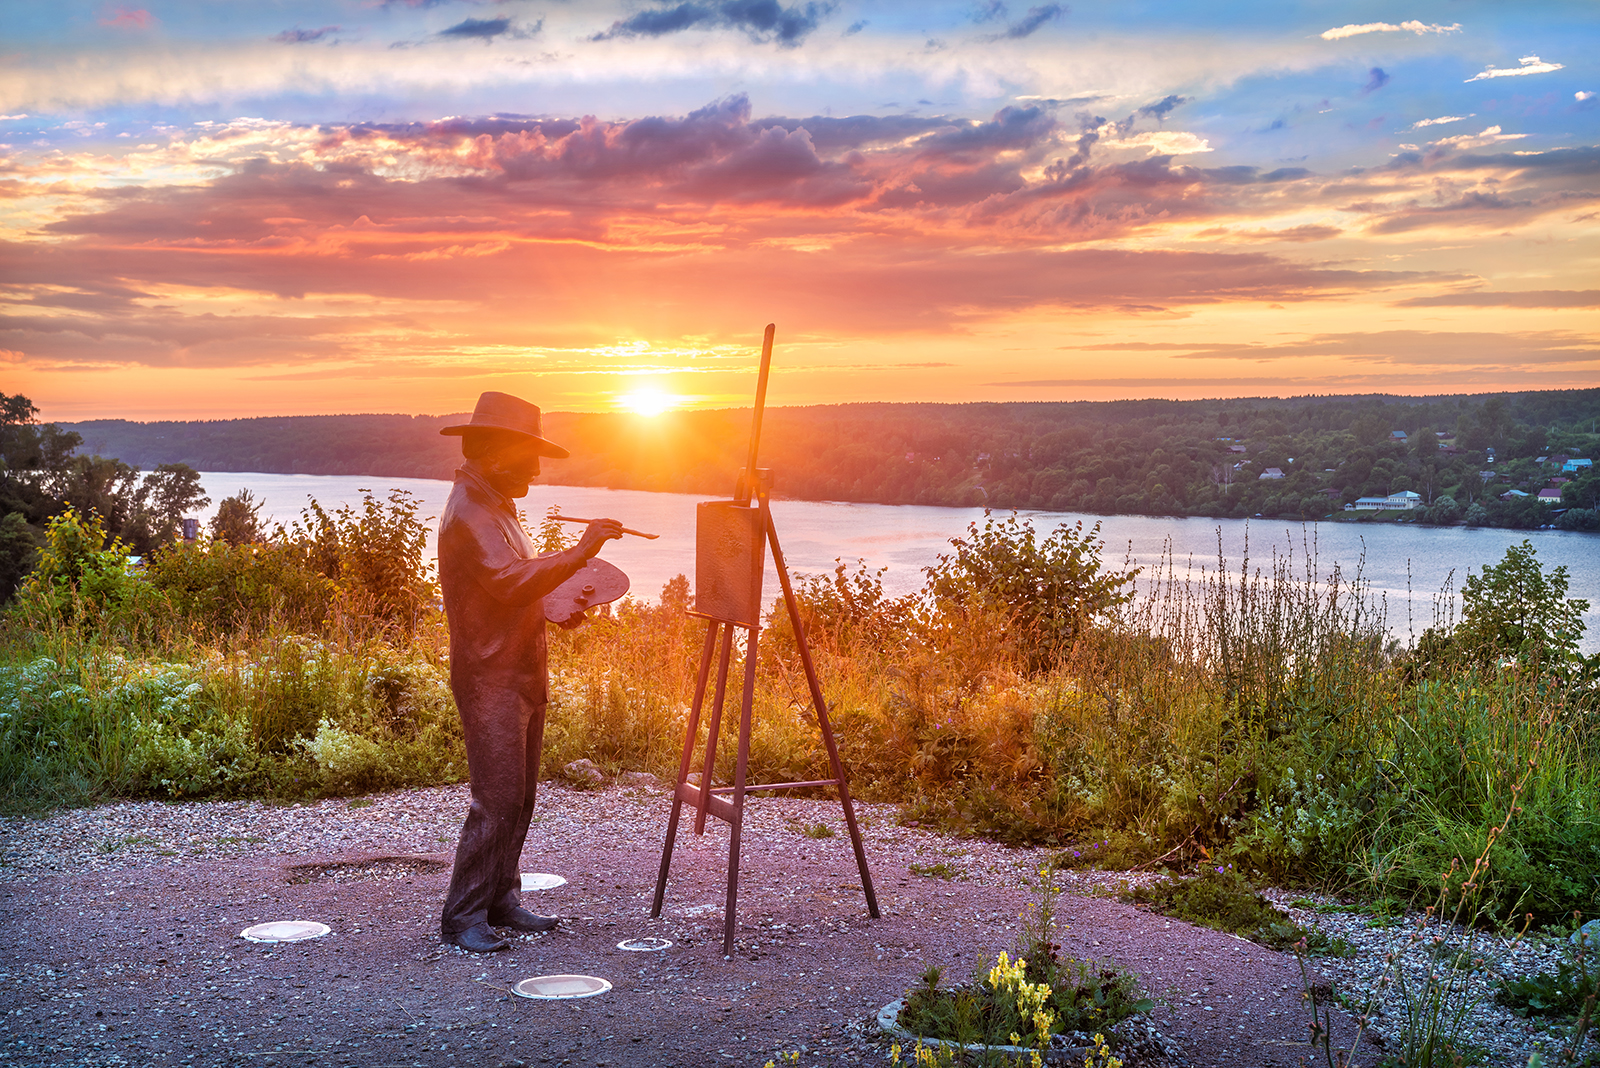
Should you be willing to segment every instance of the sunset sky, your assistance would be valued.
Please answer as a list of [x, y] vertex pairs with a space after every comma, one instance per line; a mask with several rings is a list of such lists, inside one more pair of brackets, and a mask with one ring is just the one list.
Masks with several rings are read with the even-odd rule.
[[1042, 400], [1559, 388], [1600, 383], [1600, 4], [1523, 2], [887, 3], [698, 0], [665, 3], [454, 0], [89, 3], [0, 1], [0, 390], [31, 396], [49, 420], [196, 418], [335, 412], [448, 412], [469, 409], [481, 389], [508, 389], [553, 410], [608, 410], [638, 401], [721, 407], [749, 402], [754, 347], [766, 322], [779, 324], [772, 402]]

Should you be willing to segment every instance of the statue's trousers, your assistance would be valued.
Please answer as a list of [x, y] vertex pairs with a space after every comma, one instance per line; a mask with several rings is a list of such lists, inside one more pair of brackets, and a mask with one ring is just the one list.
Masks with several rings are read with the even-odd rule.
[[442, 915], [441, 928], [445, 935], [461, 932], [481, 922], [492, 922], [520, 905], [520, 857], [533, 811], [539, 772], [546, 705], [535, 703], [521, 691], [493, 684], [470, 673], [452, 673], [452, 690], [462, 715], [471, 784], [471, 804], [456, 850], [453, 872]]

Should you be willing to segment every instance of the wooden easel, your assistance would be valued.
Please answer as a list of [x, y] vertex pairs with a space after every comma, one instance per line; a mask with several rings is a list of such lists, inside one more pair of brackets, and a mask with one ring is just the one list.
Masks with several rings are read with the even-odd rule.
[[[755, 467], [775, 328], [769, 324], [765, 333], [748, 463], [732, 501], [702, 503], [698, 517], [696, 613], [708, 621], [651, 914], [660, 917], [674, 844], [684, 803], [696, 807], [694, 833], [702, 834], [708, 815], [725, 821], [731, 828], [723, 949], [725, 957], [733, 952], [742, 824], [746, 797], [750, 792], [807, 787], [836, 787], [859, 869], [870, 917], [880, 915], [861, 837], [823, 695], [770, 510], [767, 473]], [[760, 624], [760, 595], [765, 549], [770, 548], [830, 766], [831, 779], [750, 785], [747, 778]], [[745, 631], [744, 671], [735, 776], [732, 786], [714, 787], [712, 782], [736, 627]], [[718, 669], [699, 784], [688, 781], [713, 660]]]

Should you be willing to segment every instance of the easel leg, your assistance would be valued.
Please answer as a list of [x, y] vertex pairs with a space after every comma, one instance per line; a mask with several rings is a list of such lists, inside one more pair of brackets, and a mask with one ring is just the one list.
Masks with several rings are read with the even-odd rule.
[[697, 836], [704, 833], [713, 783], [713, 774], [719, 742], [720, 722], [724, 705], [727, 678], [730, 667], [734, 627], [730, 624], [724, 626], [718, 663], [716, 688], [708, 726], [708, 734], [701, 776], [700, 789], [701, 801], [696, 814], [694, 830]]
[[837, 780], [839, 795], [859, 870], [870, 917], [877, 919], [880, 914], [859, 828], [855, 816], [845, 773], [833, 734], [825, 700], [789, 578], [773, 519], [763, 498], [768, 538], [788, 614], [794, 634], [824, 743], [829, 757], [832, 777]]
[[756, 664], [758, 659], [758, 629], [752, 626], [747, 630], [745, 668], [737, 758], [732, 803], [735, 812], [731, 829], [725, 921], [724, 956], [732, 956], [737, 914], [737, 891], [739, 870], [742, 821], [750, 745]]
[[694, 696], [686, 727], [686, 736], [673, 796], [673, 801], [651, 913], [651, 918], [659, 918], [663, 906], [664, 896], [683, 801], [677, 794], [676, 786], [686, 782], [693, 755], [699, 720], [717, 635], [718, 623], [709, 620], [698, 673]]

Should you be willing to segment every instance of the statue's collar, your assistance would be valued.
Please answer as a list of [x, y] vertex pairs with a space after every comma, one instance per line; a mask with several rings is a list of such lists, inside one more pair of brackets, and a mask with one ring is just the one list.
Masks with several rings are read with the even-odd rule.
[[493, 507], [501, 509], [515, 517], [516, 508], [512, 500], [494, 487], [480, 472], [470, 465], [464, 465], [456, 470], [456, 482], [465, 483], [470, 491], [480, 495]]

